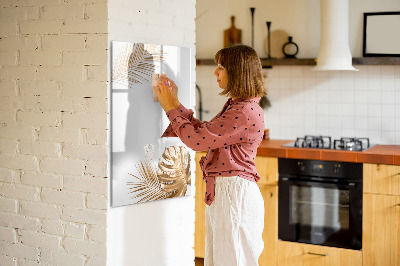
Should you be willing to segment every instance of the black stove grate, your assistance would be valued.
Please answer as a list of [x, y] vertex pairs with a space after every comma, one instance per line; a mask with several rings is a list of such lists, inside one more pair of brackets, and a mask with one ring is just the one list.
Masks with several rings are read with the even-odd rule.
[[331, 147], [331, 137], [325, 136], [317, 136], [307, 135], [303, 138], [297, 138], [294, 146], [296, 147], [311, 148], [317, 148], [330, 149]]
[[294, 145], [291, 147], [306, 148], [331, 149], [337, 150], [358, 151], [363, 151], [371, 147], [370, 142], [368, 138], [361, 138], [353, 137], [355, 138], [347, 137], [343, 137], [332, 142], [330, 136], [312, 135], [306, 135], [303, 137], [298, 137], [294, 143], [287, 145], [283, 145], [286, 146]]
[[333, 148], [336, 149], [341, 150], [358, 151], [362, 151], [369, 148], [370, 147], [370, 143], [368, 138], [342, 138], [338, 140], [334, 140], [334, 143]]

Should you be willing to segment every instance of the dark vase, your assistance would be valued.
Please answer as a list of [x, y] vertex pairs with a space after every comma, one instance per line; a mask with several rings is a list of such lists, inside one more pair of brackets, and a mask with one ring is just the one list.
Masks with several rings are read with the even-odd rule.
[[298, 45], [292, 41], [292, 36], [289, 36], [288, 38], [288, 42], [285, 43], [282, 48], [282, 51], [285, 56], [285, 58], [296, 58], [296, 56], [299, 50], [298, 47]]

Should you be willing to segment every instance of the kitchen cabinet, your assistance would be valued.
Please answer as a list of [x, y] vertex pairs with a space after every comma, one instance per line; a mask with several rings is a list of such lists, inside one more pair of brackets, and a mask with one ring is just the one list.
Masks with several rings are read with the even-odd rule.
[[260, 156], [256, 156], [255, 161], [257, 171], [261, 177], [259, 181], [258, 182], [259, 185], [277, 185], [278, 183], [278, 158]]
[[377, 265], [400, 266], [400, 196], [372, 194], [365, 193], [363, 199], [364, 208], [363, 217], [363, 266]]
[[376, 265], [381, 265], [400, 266], [400, 166], [377, 164], [363, 164], [364, 177], [363, 212], [363, 266]]
[[199, 162], [202, 156], [204, 156], [207, 154], [204, 152], [197, 152], [195, 156], [196, 168], [195, 175], [196, 173], [195, 184], [196, 189], [195, 194], [195, 257], [204, 258], [205, 254], [205, 208], [204, 197], [206, 189], [205, 184], [203, 180], [203, 174], [201, 168], [200, 170]]
[[[278, 159], [274, 157], [257, 156], [255, 162], [261, 178], [258, 184], [264, 199], [265, 212], [263, 237], [264, 243], [264, 249], [259, 259], [259, 266], [269, 265], [288, 266], [322, 265], [381, 266], [400, 266], [400, 166], [391, 165], [363, 163], [363, 251], [291, 242], [278, 240], [277, 234], [278, 222]], [[196, 257], [204, 257], [205, 235], [204, 213], [205, 209], [204, 197], [205, 185], [202, 179], [202, 173], [198, 165], [200, 158], [206, 153], [196, 153], [196, 216], [195, 249]]]
[[259, 259], [259, 266], [265, 266], [276, 265], [276, 254], [277, 232], [277, 207], [278, 199], [277, 195], [278, 191], [278, 186], [259, 185], [262, 195], [264, 199], [264, 207], [265, 211], [264, 218], [264, 228], [263, 233], [264, 249]]
[[264, 217], [264, 228], [263, 233], [264, 249], [259, 259], [259, 266], [276, 265], [276, 252], [277, 232], [278, 194], [278, 159], [272, 157], [256, 156], [255, 161], [257, 171], [261, 177], [258, 183], [261, 192], [264, 200], [264, 208], [265, 212]]
[[299, 243], [283, 241], [278, 241], [277, 246], [277, 266], [316, 266], [362, 266], [362, 252], [355, 250], [337, 248], [322, 246]]
[[395, 165], [373, 164], [363, 164], [363, 184], [364, 193], [373, 193], [389, 195], [400, 195], [400, 166]]

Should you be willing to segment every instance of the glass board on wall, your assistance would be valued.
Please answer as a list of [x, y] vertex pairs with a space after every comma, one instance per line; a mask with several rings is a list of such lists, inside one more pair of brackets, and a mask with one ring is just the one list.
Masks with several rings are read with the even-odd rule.
[[169, 126], [169, 121], [161, 107], [153, 90], [153, 84], [159, 76], [165, 74], [175, 82], [178, 87], [178, 98], [183, 105], [190, 106], [191, 71], [190, 60], [190, 48], [173, 46], [113, 41], [111, 49], [112, 72], [111, 83], [111, 124], [111, 203], [113, 207], [158, 200], [189, 195], [191, 182], [190, 150], [176, 137], [160, 138], [164, 131]]

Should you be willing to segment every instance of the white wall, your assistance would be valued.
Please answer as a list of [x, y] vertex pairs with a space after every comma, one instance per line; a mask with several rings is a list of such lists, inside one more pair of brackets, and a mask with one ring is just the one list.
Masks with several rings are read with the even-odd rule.
[[279, 30], [283, 30], [293, 37], [293, 41], [299, 45], [299, 57], [311, 57], [318, 46], [319, 40], [319, 0], [281, 0], [283, 1], [261, 0], [232, 1], [226, 0], [219, 1], [207, 0], [203, 0], [197, 4], [196, 33], [197, 58], [213, 58], [215, 52], [223, 47], [223, 31], [231, 26], [230, 16], [235, 15], [235, 27], [242, 30], [242, 43], [251, 45], [251, 18], [250, 7], [255, 7], [254, 22], [254, 49], [258, 52], [260, 57], [266, 57], [264, 43], [267, 33], [266, 21], [271, 21], [271, 31]]
[[[342, 137], [369, 137], [372, 143], [379, 144], [400, 144], [400, 66], [357, 66], [360, 72], [348, 72], [344, 71], [332, 72], [314, 72], [310, 66], [275, 66], [271, 69], [263, 70], [267, 77], [266, 86], [268, 90], [268, 97], [272, 105], [270, 109], [264, 111], [266, 128], [270, 128], [270, 137], [276, 139], [292, 139], [306, 135], [324, 135], [331, 136], [336, 139]], [[227, 98], [220, 96], [215, 96], [220, 90], [213, 75], [214, 68], [210, 66], [202, 66], [197, 68], [197, 84], [202, 88], [203, 102], [203, 109], [211, 112], [203, 115], [203, 120], [210, 120], [222, 107]]]
[[[108, 265], [140, 265], [149, 266], [169, 265], [173, 266], [180, 265], [185, 266], [194, 264], [194, 195], [195, 191], [192, 185], [191, 196], [114, 208], [108, 208]], [[195, 76], [195, 7], [196, 1], [175, 0], [147, 1], [136, 0], [132, 1], [115, 0], [109, 2], [109, 41], [120, 41], [150, 43], [190, 47], [192, 51], [192, 68], [191, 73], [193, 82], [190, 89], [192, 93], [191, 101], [183, 102], [188, 107], [193, 106], [195, 102], [194, 88]], [[192, 178], [196, 167], [192, 167]]]
[[308, 134], [314, 135], [319, 134], [331, 136], [336, 139], [342, 137], [369, 137], [372, 143], [379, 144], [400, 144], [400, 66], [356, 66], [360, 72], [316, 72], [311, 70], [312, 67], [278, 67], [271, 70], [268, 74], [270, 80], [269, 91], [269, 98], [272, 103], [272, 108], [265, 112], [266, 126], [271, 129], [271, 135], [275, 138], [291, 139]]
[[[372, 143], [391, 144], [400, 144], [400, 66], [391, 66], [355, 66], [360, 72], [313, 72], [310, 66], [276, 66], [264, 71], [267, 77], [266, 84], [272, 106], [265, 114], [266, 127], [270, 129], [271, 138], [292, 139], [308, 134], [325, 134], [335, 138], [344, 137], [370, 137]], [[265, 56], [262, 42], [266, 35], [265, 20], [271, 20], [273, 29], [280, 28], [292, 34], [300, 48], [299, 57], [317, 57], [319, 42], [319, 1], [304, 0], [300, 1], [225, 1], [218, 3], [226, 9], [216, 9], [215, 1], [200, 1], [197, 6], [197, 44], [198, 58], [213, 58], [215, 52], [222, 47], [222, 31], [229, 27], [229, 15], [237, 15], [237, 27], [246, 30], [243, 41], [246, 45], [251, 43], [250, 13], [248, 7], [256, 6], [256, 22], [260, 28], [255, 31], [255, 48], [261, 57]], [[400, 2], [391, 0], [373, 1], [349, 0], [349, 39], [353, 57], [362, 56], [362, 12], [387, 11], [400, 10]], [[198, 66], [197, 71], [197, 84], [202, 88], [203, 110], [209, 110], [210, 114], [203, 114], [203, 120], [210, 120], [220, 109], [226, 100], [224, 96], [217, 96], [219, 91], [213, 72], [214, 66]]]
[[[271, 31], [282, 30], [288, 33], [299, 46], [298, 58], [313, 58], [317, 56], [318, 52], [320, 33], [320, 0], [282, 0], [278, 1], [270, 0], [222, 0], [218, 1], [210, 0], [202, 0], [197, 3], [196, 34], [197, 58], [213, 58], [216, 51], [222, 48], [223, 44], [223, 30], [230, 28], [230, 16], [234, 15], [236, 18], [235, 26], [242, 30], [242, 41], [244, 44], [251, 45], [251, 18], [250, 7], [255, 7], [254, 24], [254, 47], [261, 58], [266, 56], [264, 43], [267, 33], [266, 21], [271, 21]], [[349, 0], [349, 37], [350, 47], [353, 57], [362, 57], [362, 52], [363, 12], [400, 11], [400, 1], [396, 0]]]

